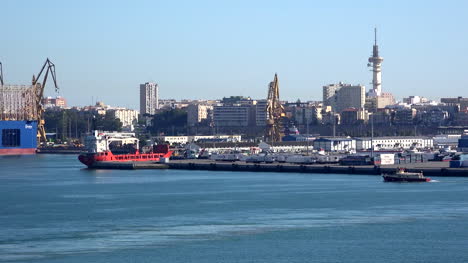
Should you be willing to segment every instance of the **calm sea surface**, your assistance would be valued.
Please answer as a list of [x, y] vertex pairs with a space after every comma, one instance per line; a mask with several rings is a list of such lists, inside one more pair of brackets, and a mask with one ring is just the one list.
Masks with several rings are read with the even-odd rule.
[[38, 155], [18, 157], [0, 157], [0, 262], [232, 262], [468, 262], [468, 178], [438, 178], [434, 183], [384, 183], [378, 176], [299, 174], [158, 170], [118, 171], [84, 169], [74, 155]]

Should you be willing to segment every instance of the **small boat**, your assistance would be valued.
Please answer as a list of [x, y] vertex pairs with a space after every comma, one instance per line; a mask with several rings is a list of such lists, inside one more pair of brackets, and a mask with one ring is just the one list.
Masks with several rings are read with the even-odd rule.
[[400, 168], [394, 173], [390, 173], [382, 174], [382, 176], [385, 182], [427, 182], [431, 181], [431, 178], [427, 177], [424, 176], [422, 172], [406, 172], [404, 168]]

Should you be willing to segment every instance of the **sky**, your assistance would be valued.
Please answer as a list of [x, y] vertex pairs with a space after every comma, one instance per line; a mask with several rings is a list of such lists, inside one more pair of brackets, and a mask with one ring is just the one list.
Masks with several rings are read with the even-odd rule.
[[160, 99], [213, 99], [236, 95], [249, 96], [256, 99], [267, 98], [267, 84], [273, 80], [274, 74], [278, 73], [281, 99], [293, 101], [322, 100], [322, 85], [341, 82], [365, 85], [369, 90], [372, 75], [366, 61], [371, 54], [374, 36], [373, 29], [377, 26], [380, 54], [384, 59], [382, 66], [382, 90], [391, 93], [398, 99], [412, 95], [424, 96], [434, 100], [443, 97], [468, 96], [468, 23], [466, 16], [468, 0], [420, 1], [393, 0], [369, 1], [261, 1], [228, 0], [170, 1], [50, 1], [0, 0], [1, 37], [0, 42], [0, 55], [6, 84], [29, 84], [33, 74], [37, 74], [47, 57], [55, 64], [60, 93], [56, 94], [51, 81], [47, 83], [45, 94], [51, 96], [64, 96], [70, 105], [83, 106], [102, 101], [110, 105], [139, 109], [139, 83], [156, 82], [160, 87]]

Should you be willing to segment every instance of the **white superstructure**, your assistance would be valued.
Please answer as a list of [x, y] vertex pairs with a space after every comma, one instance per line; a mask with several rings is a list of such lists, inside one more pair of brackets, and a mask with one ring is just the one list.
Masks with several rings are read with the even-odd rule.
[[110, 143], [116, 141], [121, 142], [122, 145], [128, 144], [135, 145], [135, 149], [139, 149], [139, 140], [135, 137], [135, 133], [123, 133], [111, 132], [95, 131], [90, 135], [85, 138], [85, 146], [88, 153], [97, 153], [101, 152], [110, 151], [109, 147]]

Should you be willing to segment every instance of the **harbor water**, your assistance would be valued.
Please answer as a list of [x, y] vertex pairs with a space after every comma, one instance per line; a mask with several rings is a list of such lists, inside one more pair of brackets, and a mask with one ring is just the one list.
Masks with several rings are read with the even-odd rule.
[[468, 178], [439, 178], [429, 183], [384, 183], [380, 176], [322, 174], [233, 172], [168, 170], [89, 170], [84, 168], [75, 155], [37, 155], [33, 156], [0, 156], [0, 262], [217, 262], [285, 262], [468, 262]]

